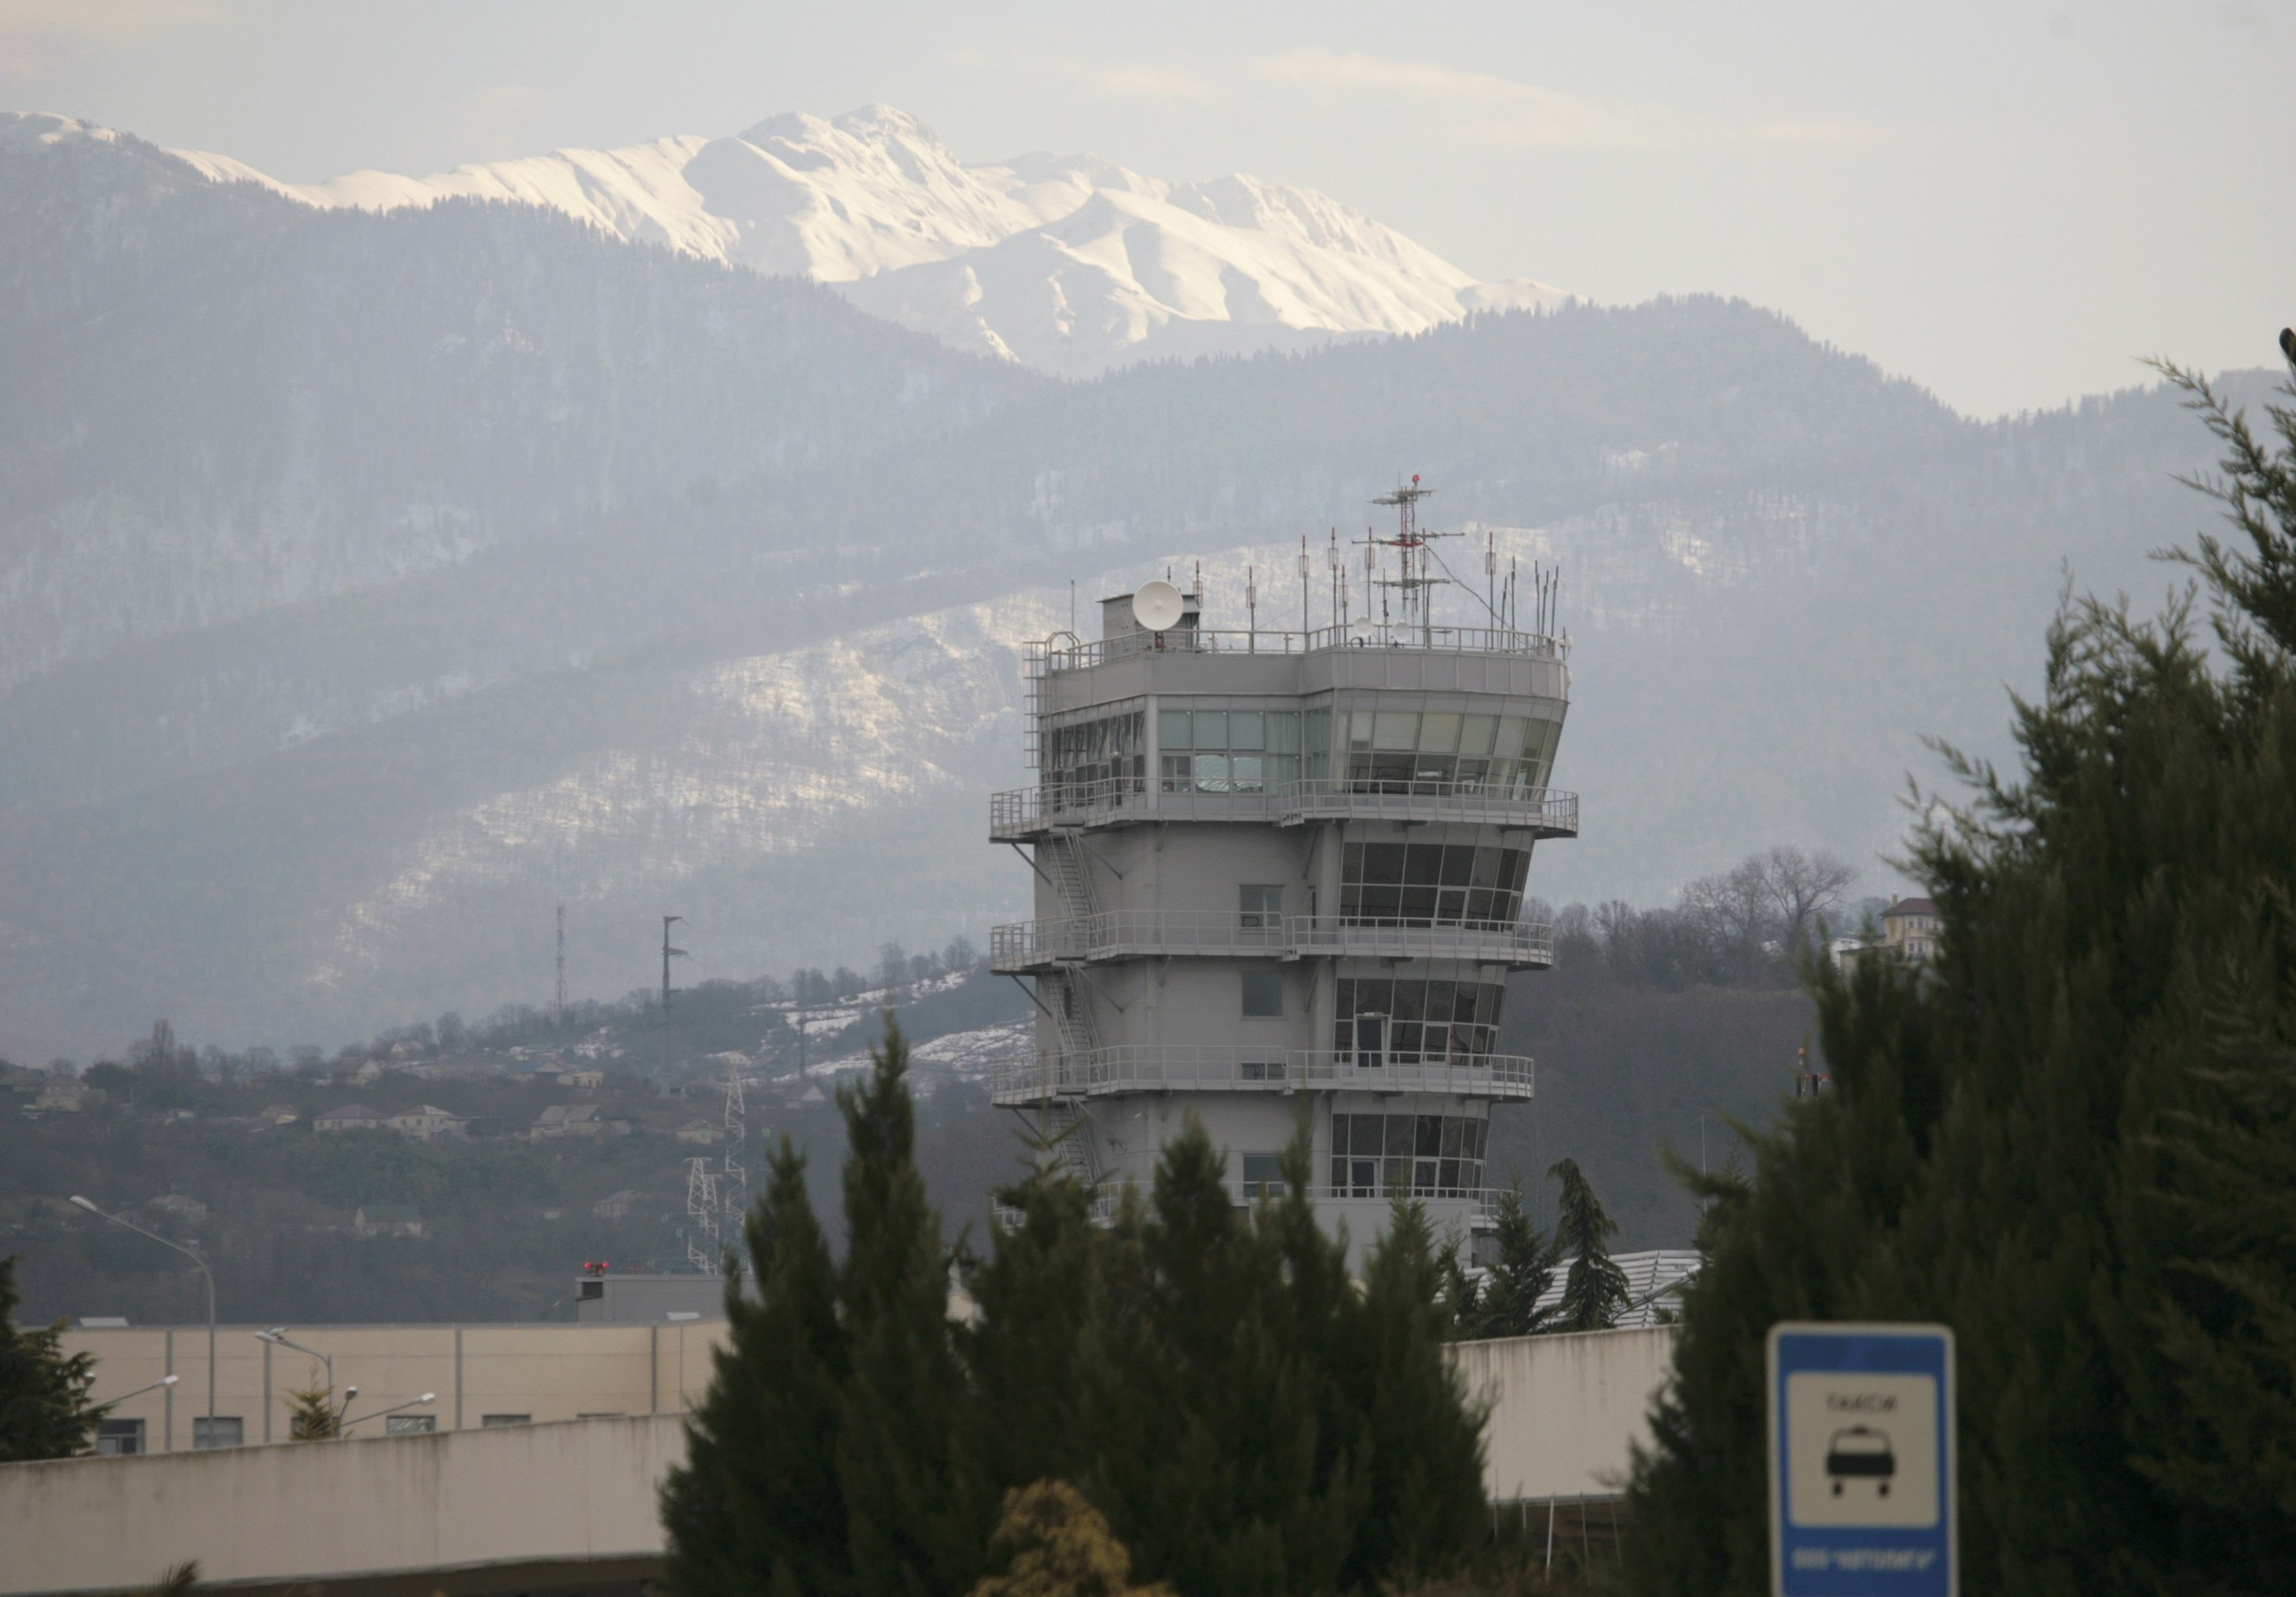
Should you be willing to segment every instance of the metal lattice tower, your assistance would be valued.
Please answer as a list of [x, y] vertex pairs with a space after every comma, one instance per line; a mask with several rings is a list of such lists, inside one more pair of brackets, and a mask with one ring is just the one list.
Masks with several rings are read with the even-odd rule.
[[722, 1248], [718, 1198], [718, 1177], [710, 1173], [707, 1157], [690, 1157], [687, 1210], [691, 1228], [687, 1239], [687, 1260], [698, 1272], [709, 1275], [719, 1274]]
[[738, 1227], [750, 1200], [745, 1163], [746, 1122], [743, 1082], [737, 1067], [728, 1067], [723, 1120], [727, 1144], [722, 1162], [722, 1213], [728, 1217], [728, 1230]]

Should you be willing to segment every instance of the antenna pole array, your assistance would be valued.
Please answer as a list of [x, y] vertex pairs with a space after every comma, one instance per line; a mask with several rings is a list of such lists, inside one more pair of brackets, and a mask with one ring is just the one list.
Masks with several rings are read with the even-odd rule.
[[[1417, 629], [1422, 646], [1431, 646], [1432, 614], [1431, 589], [1450, 580], [1435, 574], [1432, 544], [1436, 539], [1459, 534], [1426, 532], [1418, 526], [1416, 503], [1434, 490], [1422, 487], [1415, 474], [1409, 484], [1374, 499], [1373, 504], [1396, 508], [1398, 514], [1396, 535], [1382, 539], [1368, 529], [1364, 542], [1367, 581], [1382, 589], [1382, 621], [1388, 618], [1388, 592], [1397, 593], [1404, 627]], [[1391, 579], [1377, 575], [1380, 549], [1395, 549], [1398, 573]]]

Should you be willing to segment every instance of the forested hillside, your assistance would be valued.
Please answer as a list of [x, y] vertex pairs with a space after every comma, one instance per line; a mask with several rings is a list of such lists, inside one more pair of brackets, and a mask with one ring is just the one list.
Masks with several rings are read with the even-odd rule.
[[[556, 215], [472, 203], [384, 216], [309, 211], [258, 188], [209, 185], [134, 140], [0, 144], [0, 1049], [88, 1055], [166, 1013], [202, 1036], [331, 1047], [418, 1012], [483, 1011], [546, 990], [554, 906], [565, 902], [576, 986], [613, 992], [644, 981], [658, 916], [687, 915], [697, 976], [859, 961], [888, 937], [929, 947], [1014, 914], [1026, 874], [982, 839], [985, 793], [1028, 781], [1019, 719], [1022, 651], [1103, 593], [1202, 560], [1213, 622], [1241, 626], [1248, 572], [1266, 625], [1297, 623], [1299, 541], [1361, 530], [1373, 492], [1418, 472], [1464, 588], [1440, 598], [1455, 620], [1480, 614], [1481, 554], [1561, 568], [1575, 701], [1556, 778], [1584, 794], [1582, 837], [1540, 851], [1532, 885], [1548, 896], [1662, 898], [1711, 861], [1786, 836], [1834, 847], [1872, 870], [1903, 824], [1895, 796], [1937, 727], [1988, 723], [2002, 684], [2032, 679], [2035, 637], [2068, 564], [2098, 586], [2158, 582], [2143, 564], [2196, 449], [2171, 399], [2147, 390], [2046, 416], [1980, 425], [1760, 309], [1708, 299], [1483, 317], [1420, 336], [1245, 359], [1144, 366], [1092, 383], [1060, 384], [874, 323], [819, 289], [619, 244]], [[1320, 562], [1309, 614], [1328, 613]]]

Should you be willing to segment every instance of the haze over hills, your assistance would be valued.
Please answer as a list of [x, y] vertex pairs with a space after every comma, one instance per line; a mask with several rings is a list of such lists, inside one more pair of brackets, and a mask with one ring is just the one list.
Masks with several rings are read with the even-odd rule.
[[1896, 797], [1928, 731], [1997, 747], [2007, 683], [2030, 686], [2066, 560], [2086, 586], [2154, 585], [2142, 556], [2206, 519], [2169, 475], [2205, 462], [2209, 440], [2158, 391], [1983, 426], [1757, 308], [1709, 299], [1468, 317], [1416, 334], [1238, 359], [1139, 366], [1072, 385], [884, 324], [822, 287], [613, 238], [546, 208], [457, 198], [375, 214], [218, 182], [138, 140], [38, 119], [0, 122], [0, 1050], [20, 1059], [116, 1048], [163, 1013], [193, 1040], [328, 1043], [450, 1008], [472, 1015], [547, 991], [552, 905], [567, 901], [574, 990], [609, 995], [644, 983], [660, 913], [689, 917], [690, 979], [871, 960], [884, 939], [927, 947], [1021, 911], [1026, 871], [984, 841], [987, 792], [1021, 784], [1020, 652], [1084, 601], [1201, 558], [1218, 623], [1241, 625], [1246, 571], [1257, 571], [1264, 625], [1294, 622], [1299, 539], [1359, 529], [1398, 472], [1425, 475], [1435, 523], [1563, 569], [1575, 697], [1557, 780], [1584, 792], [1585, 836], [1539, 852], [1531, 888], [1545, 897], [1652, 900], [1765, 843], [1792, 840], [1874, 861], [1903, 825]]
[[874, 104], [829, 120], [801, 113], [775, 116], [730, 137], [674, 136], [614, 151], [570, 149], [418, 178], [365, 170], [315, 185], [284, 185], [224, 154], [176, 152], [214, 179], [254, 181], [310, 206], [386, 210], [428, 206], [445, 197], [509, 200], [558, 210], [626, 241], [654, 243], [699, 258], [831, 284], [865, 309], [966, 350], [1012, 358], [1049, 372], [1081, 376], [1144, 358], [1305, 346], [1341, 334], [1415, 333], [1478, 309], [1553, 306], [1566, 296], [1534, 281], [1482, 284], [1420, 245], [1325, 195], [1236, 174], [1202, 184], [1168, 184], [1092, 157], [1032, 153], [998, 163], [965, 164], [912, 115]]

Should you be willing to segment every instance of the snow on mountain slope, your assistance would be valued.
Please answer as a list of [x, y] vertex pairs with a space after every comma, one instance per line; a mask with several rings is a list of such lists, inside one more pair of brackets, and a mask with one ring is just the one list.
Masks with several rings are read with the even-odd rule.
[[391, 210], [463, 195], [554, 207], [628, 241], [836, 285], [863, 309], [965, 348], [1078, 376], [1138, 358], [1295, 344], [1344, 334], [1415, 333], [1476, 309], [1552, 305], [1566, 296], [1533, 281], [1481, 284], [1423, 247], [1321, 193], [1240, 176], [1175, 186], [1092, 158], [1032, 154], [1002, 163], [966, 166], [914, 116], [872, 105], [831, 120], [788, 113], [726, 138], [672, 137], [614, 151], [570, 149], [419, 178], [365, 170], [313, 185], [283, 185], [226, 155], [175, 152], [214, 181], [254, 181], [314, 206]]

